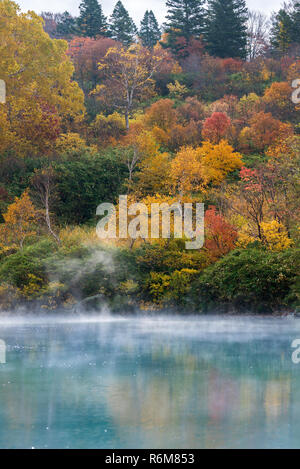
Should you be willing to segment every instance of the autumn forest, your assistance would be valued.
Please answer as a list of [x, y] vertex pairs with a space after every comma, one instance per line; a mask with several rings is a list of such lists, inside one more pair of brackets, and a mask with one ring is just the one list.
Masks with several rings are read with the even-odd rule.
[[[140, 25], [136, 25], [122, 2], [117, 2], [109, 19], [97, 0], [82, 0], [78, 18], [68, 13], [25, 13], [11, 0], [0, 0], [0, 78], [6, 85], [6, 97], [0, 105], [0, 310], [14, 310], [21, 306], [48, 311], [104, 308], [118, 312], [174, 310], [202, 313], [210, 312], [274, 314], [298, 311], [300, 294], [299, 267], [300, 59], [300, 2], [293, 0], [269, 18], [260, 12], [248, 10], [245, 0], [167, 0], [167, 16], [160, 26], [152, 10], [147, 10]], [[120, 194], [127, 194], [129, 202], [143, 202], [147, 207], [154, 203], [199, 202], [205, 205], [205, 241], [202, 249], [186, 250], [185, 239], [98, 240], [96, 207], [103, 202], [118, 203]]]

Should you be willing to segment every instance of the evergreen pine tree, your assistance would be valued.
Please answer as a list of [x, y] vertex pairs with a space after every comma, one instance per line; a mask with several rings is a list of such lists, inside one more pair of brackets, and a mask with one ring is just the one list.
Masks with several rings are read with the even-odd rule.
[[204, 30], [205, 18], [205, 11], [203, 7], [204, 0], [167, 0], [166, 5], [168, 9], [166, 17], [167, 21], [165, 24], [165, 31], [168, 35], [167, 42], [167, 46], [172, 48], [176, 52], [178, 53], [180, 49], [180, 41], [181, 43], [183, 38], [187, 46], [192, 38], [199, 39]]
[[291, 29], [291, 38], [293, 43], [297, 43], [300, 44], [300, 1], [298, 0], [297, 0], [293, 2], [293, 7], [291, 15], [292, 26]]
[[283, 9], [280, 9], [277, 14], [273, 15], [272, 20], [272, 25], [270, 35], [270, 41], [273, 48], [278, 50], [283, 53], [287, 51], [293, 39], [293, 22], [291, 17], [289, 13]]
[[207, 49], [211, 55], [223, 58], [229, 57], [238, 58], [246, 58], [247, 34], [248, 11], [245, 0], [208, 0], [208, 11], [205, 37], [207, 44]]
[[121, 42], [125, 45], [128, 46], [132, 43], [137, 32], [137, 29], [133, 21], [130, 17], [128, 12], [123, 5], [121, 1], [118, 1], [116, 5], [110, 18], [109, 32], [111, 37], [116, 40]]
[[147, 10], [142, 21], [141, 22], [141, 26], [139, 34], [140, 37], [144, 46], [152, 48], [159, 40], [161, 36], [161, 32], [158, 23], [154, 14], [152, 10], [149, 11]]
[[69, 12], [65, 11], [64, 13], [60, 15], [59, 20], [57, 24], [57, 32], [58, 36], [63, 37], [68, 37], [70, 36], [78, 33], [77, 23], [77, 19], [70, 14]]
[[95, 37], [98, 35], [105, 35], [107, 28], [107, 23], [106, 18], [103, 14], [101, 5], [98, 2], [98, 0], [82, 0], [82, 1], [79, 7], [80, 11], [80, 15], [78, 19], [78, 25], [81, 36], [91, 37]]

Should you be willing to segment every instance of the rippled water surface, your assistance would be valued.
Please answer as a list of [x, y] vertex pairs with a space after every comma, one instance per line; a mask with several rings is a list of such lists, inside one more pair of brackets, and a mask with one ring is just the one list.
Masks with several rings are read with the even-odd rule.
[[0, 338], [6, 345], [6, 364], [0, 364], [0, 448], [238, 448], [300, 448], [300, 366], [292, 362], [292, 342], [300, 336], [300, 320], [292, 319], [230, 318], [180, 318], [176, 317], [128, 318], [95, 318], [34, 320], [29, 318], [13, 320], [0, 318]]

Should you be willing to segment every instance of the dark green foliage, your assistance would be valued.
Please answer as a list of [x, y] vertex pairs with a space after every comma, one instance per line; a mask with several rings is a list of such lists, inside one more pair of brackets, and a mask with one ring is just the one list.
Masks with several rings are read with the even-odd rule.
[[251, 247], [244, 250], [237, 250], [229, 254], [207, 269], [203, 273], [193, 285], [194, 299], [195, 306], [204, 309], [212, 309], [218, 305], [235, 306], [239, 311], [246, 310], [266, 313], [284, 306], [293, 306], [296, 300], [295, 285], [300, 265], [300, 255], [299, 250], [295, 249], [280, 253], [267, 251], [261, 248]]
[[292, 42], [293, 30], [293, 22], [291, 17], [289, 13], [281, 8], [277, 14], [272, 16], [272, 26], [270, 36], [271, 44], [274, 48], [279, 50], [282, 52], [286, 52], [288, 48]]
[[79, 7], [80, 11], [80, 15], [78, 19], [78, 25], [80, 33], [82, 36], [94, 38], [99, 35], [104, 35], [107, 30], [107, 23], [106, 18], [103, 14], [101, 5], [99, 4], [97, 0], [83, 0]]
[[123, 5], [121, 1], [118, 1], [116, 5], [110, 18], [109, 31], [110, 36], [114, 39], [128, 46], [134, 41], [135, 36], [137, 32], [137, 29], [133, 21], [130, 17], [128, 12]]
[[78, 33], [78, 28], [77, 19], [70, 14], [69, 12], [65, 11], [61, 16], [57, 24], [57, 34], [62, 37], [68, 37], [74, 35]]
[[299, 44], [300, 42], [300, 2], [298, 1], [296, 1], [294, 5], [294, 6], [291, 17], [292, 17], [292, 41]]
[[161, 32], [158, 23], [152, 10], [149, 11], [147, 10], [142, 21], [141, 20], [141, 25], [139, 35], [141, 39], [144, 46], [151, 48], [156, 44], [159, 40], [161, 36]]
[[185, 48], [190, 42], [192, 38], [199, 39], [204, 31], [205, 15], [205, 11], [203, 7], [205, 1], [201, 0], [167, 0], [166, 4], [168, 11], [166, 16], [165, 31], [168, 35], [167, 46], [172, 48], [175, 53], [179, 53], [180, 49]]
[[27, 247], [8, 257], [1, 261], [0, 268], [0, 283], [7, 283], [17, 288], [22, 288], [30, 283], [32, 274], [39, 280], [41, 286], [46, 285], [48, 280], [45, 264], [44, 262], [47, 257], [51, 255], [55, 246], [51, 240], [43, 240], [38, 243]]
[[123, 193], [121, 189], [128, 174], [127, 168], [120, 159], [122, 155], [116, 150], [108, 150], [104, 153], [93, 156], [89, 155], [83, 155], [76, 159], [58, 162], [53, 165], [55, 171], [57, 175], [57, 182], [56, 189], [58, 201], [52, 208], [60, 221], [67, 223], [84, 223], [95, 217], [97, 206], [104, 202], [115, 202], [118, 195]]
[[245, 0], [209, 0], [208, 5], [208, 12], [205, 38], [208, 51], [211, 55], [222, 58], [246, 58], [247, 34], [247, 29], [248, 11], [246, 5]]
[[284, 8], [280, 9], [277, 13], [273, 15], [271, 20], [272, 24], [270, 35], [270, 41], [273, 48], [278, 50], [282, 53], [286, 53], [291, 45], [300, 43], [300, 5], [299, 1], [295, 0], [288, 4], [288, 8]]
[[86, 154], [69, 157], [62, 157], [57, 160], [51, 161], [46, 158], [27, 158], [23, 160], [19, 158], [3, 158], [0, 162], [0, 171], [1, 189], [5, 195], [4, 201], [0, 199], [0, 211], [5, 212], [8, 205], [13, 202], [15, 196], [19, 197], [27, 187], [31, 188], [31, 181], [34, 171], [43, 168], [47, 168], [51, 164], [55, 171], [55, 193], [52, 193], [51, 208], [58, 221], [65, 223], [83, 223], [92, 219], [95, 215], [97, 206], [103, 202], [114, 202], [119, 194], [126, 193], [124, 186], [125, 181], [128, 176], [128, 170], [122, 159], [122, 151], [114, 147], [114, 149], [107, 149], [100, 154], [94, 155]]
[[[29, 158], [23, 159], [12, 156], [4, 156], [2, 159], [0, 156], [0, 178], [2, 190], [6, 196], [4, 197], [0, 206], [0, 221], [1, 219], [1, 213], [5, 212], [8, 205], [13, 202], [15, 197], [19, 197], [30, 185], [30, 181], [34, 170], [48, 165], [48, 161], [47, 158]], [[0, 203], [1, 201], [1, 192], [0, 194]]]

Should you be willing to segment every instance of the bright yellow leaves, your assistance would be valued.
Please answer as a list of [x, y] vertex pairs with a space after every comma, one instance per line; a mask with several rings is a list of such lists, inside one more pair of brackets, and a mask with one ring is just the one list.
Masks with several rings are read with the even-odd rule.
[[202, 149], [203, 156], [202, 160], [203, 172], [204, 185], [212, 184], [217, 185], [224, 181], [227, 175], [231, 172], [242, 167], [242, 157], [240, 153], [234, 151], [233, 147], [223, 140], [219, 144], [215, 145], [208, 142], [203, 142]]
[[178, 80], [174, 80], [176, 81], [173, 83], [169, 83], [167, 86], [171, 98], [176, 98], [180, 99], [184, 98], [184, 96], [188, 95], [189, 91], [187, 87], [179, 82]]
[[242, 165], [242, 158], [240, 154], [234, 151], [232, 146], [223, 140], [220, 143], [215, 145], [209, 142], [204, 142], [201, 147], [194, 148], [192, 147], [185, 147], [180, 150], [171, 164], [171, 176], [174, 182], [174, 185], [180, 193], [202, 190], [206, 189], [209, 184], [218, 185], [223, 182], [227, 175], [236, 169], [240, 169]]
[[201, 184], [203, 180], [202, 176], [203, 172], [202, 170], [201, 159], [203, 155], [200, 147], [196, 149], [190, 147], [185, 147], [180, 150], [171, 164], [171, 178], [173, 179], [175, 188], [179, 193], [184, 194], [188, 192], [200, 190]]
[[292, 244], [292, 240], [288, 238], [288, 233], [284, 225], [276, 220], [272, 220], [268, 222], [261, 222], [261, 226], [263, 234], [263, 241], [269, 250], [274, 251], [282, 251], [288, 249]]
[[84, 113], [83, 94], [77, 83], [71, 81], [74, 69], [70, 60], [66, 54], [68, 44], [64, 41], [51, 39], [43, 30], [42, 19], [32, 12], [22, 13], [17, 5], [9, 0], [2, 0], [0, 4], [0, 77], [6, 82], [7, 94], [6, 104], [1, 104], [1, 111], [0, 121], [5, 123], [7, 129], [5, 142], [1, 138], [0, 151], [17, 148], [19, 155], [36, 154], [41, 151], [45, 152], [56, 138], [62, 121], [67, 128], [70, 122], [81, 118]]

